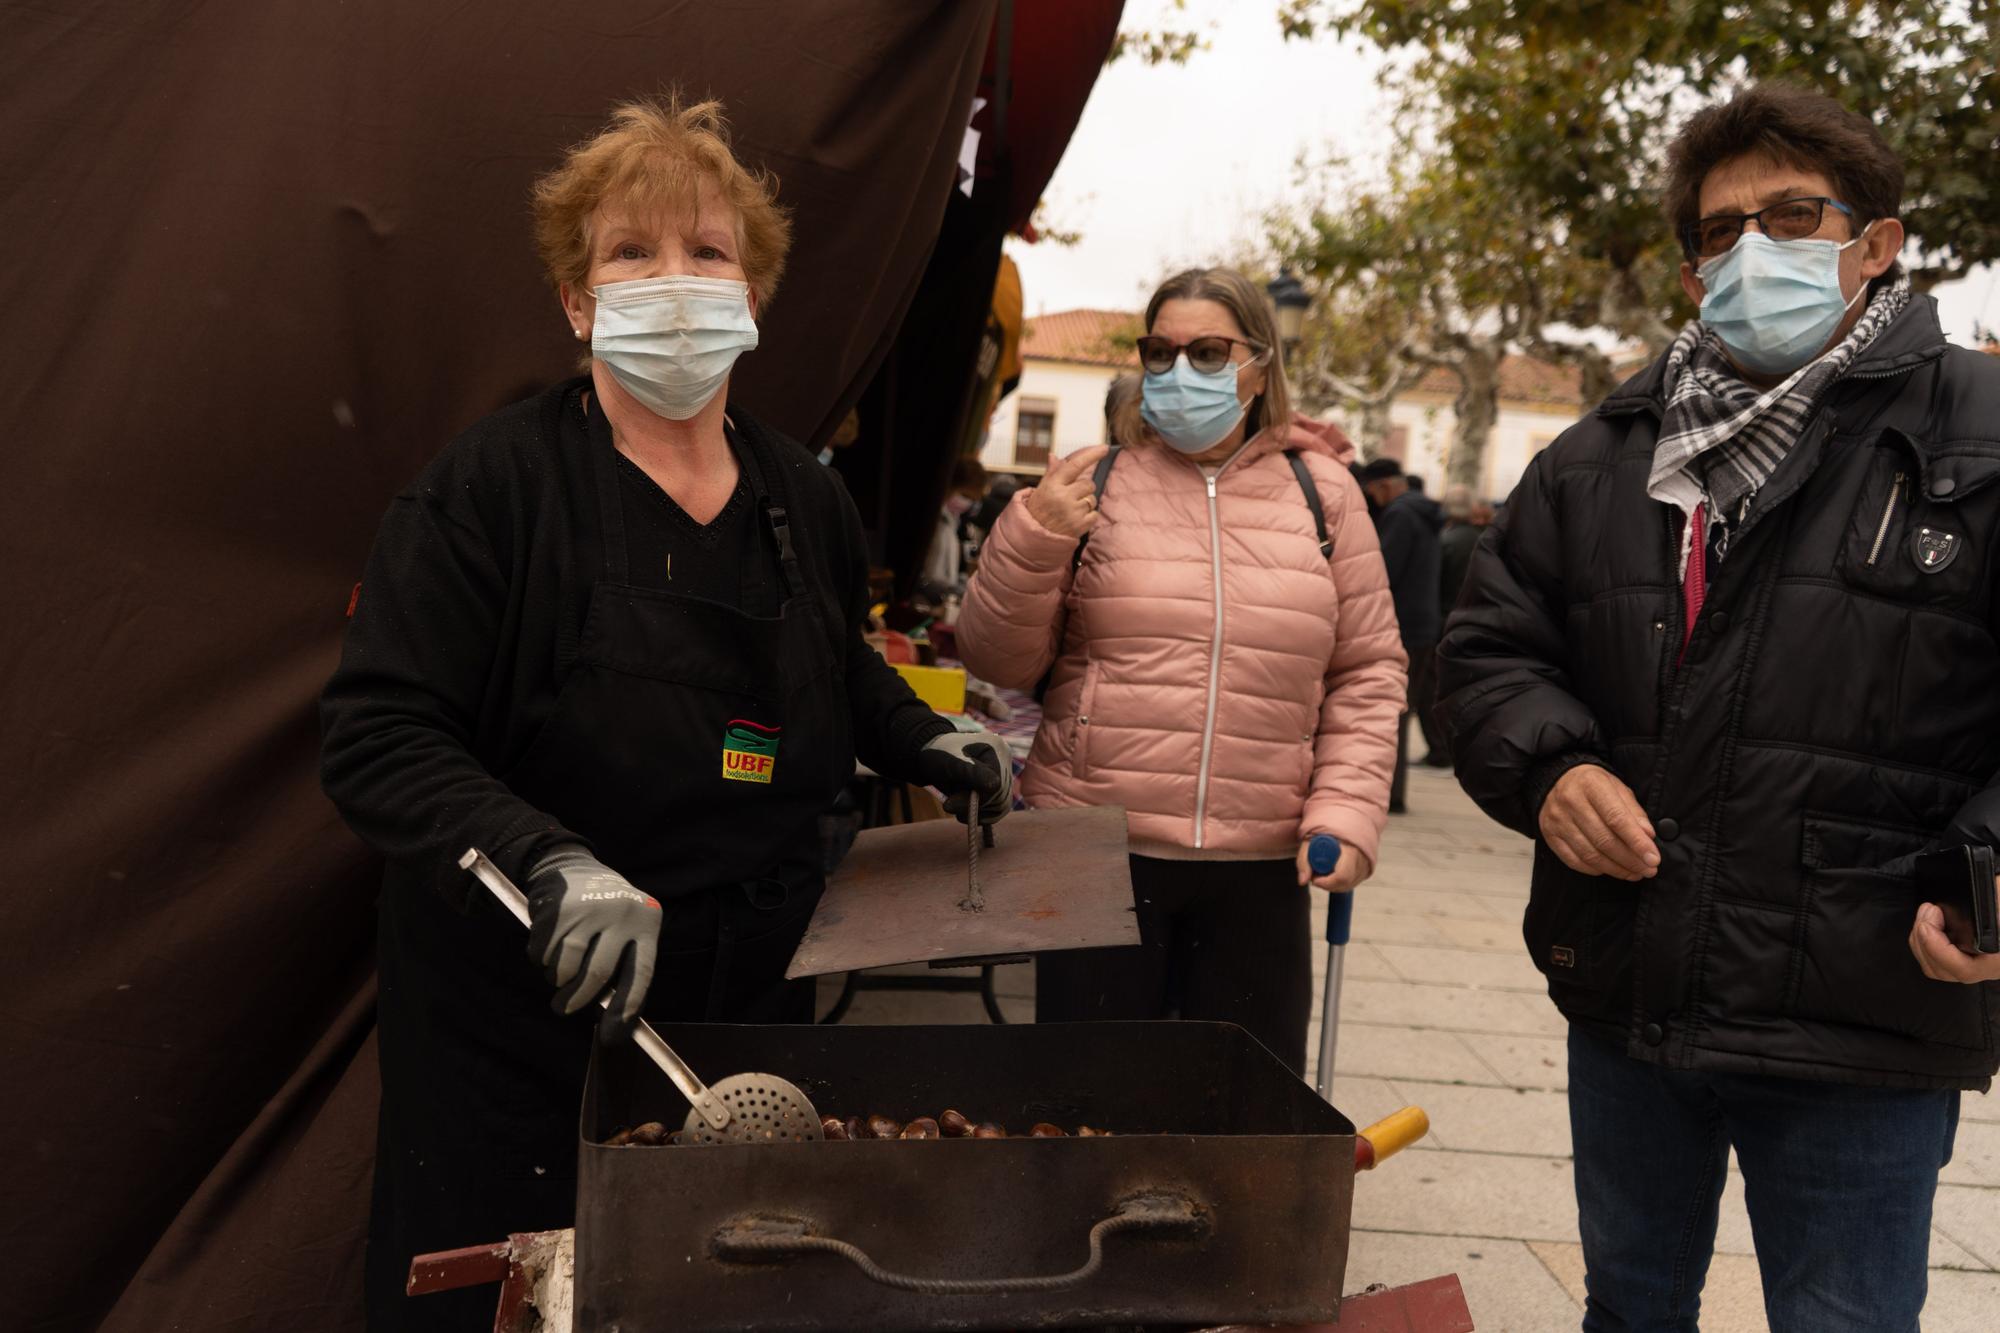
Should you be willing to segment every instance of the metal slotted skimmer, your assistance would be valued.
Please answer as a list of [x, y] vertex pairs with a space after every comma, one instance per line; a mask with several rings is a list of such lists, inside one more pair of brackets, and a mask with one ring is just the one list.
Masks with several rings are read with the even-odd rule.
[[[821, 1140], [821, 1117], [803, 1091], [785, 1079], [767, 1073], [747, 1073], [728, 1076], [711, 1087], [705, 1084], [643, 1018], [634, 1025], [632, 1039], [690, 1101], [691, 1109], [676, 1141], [685, 1144], [776, 1143]], [[460, 858], [461, 868], [471, 871], [524, 926], [531, 924], [527, 898], [491, 860], [474, 847]]]
[[707, 1090], [729, 1110], [729, 1122], [719, 1129], [708, 1122], [699, 1106], [691, 1110], [677, 1139], [684, 1144], [760, 1143], [817, 1140], [822, 1138], [821, 1119], [804, 1092], [787, 1080], [769, 1074], [752, 1073], [729, 1076]]

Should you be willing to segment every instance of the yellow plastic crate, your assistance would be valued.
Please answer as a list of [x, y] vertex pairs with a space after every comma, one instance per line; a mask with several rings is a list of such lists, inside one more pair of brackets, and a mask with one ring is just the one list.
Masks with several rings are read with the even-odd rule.
[[962, 668], [948, 668], [896, 663], [892, 664], [924, 702], [938, 712], [955, 714], [965, 712], [966, 674]]

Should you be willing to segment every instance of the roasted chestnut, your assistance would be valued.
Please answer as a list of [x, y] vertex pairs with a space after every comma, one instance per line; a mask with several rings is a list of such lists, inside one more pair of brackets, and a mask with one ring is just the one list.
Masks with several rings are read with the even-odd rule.
[[844, 1141], [848, 1139], [847, 1123], [838, 1117], [830, 1116], [824, 1116], [821, 1121], [822, 1135], [823, 1139], [831, 1141]]
[[1045, 1122], [1041, 1122], [1034, 1125], [1030, 1132], [1030, 1137], [1068, 1137], [1066, 1131], [1055, 1125]]
[[940, 1132], [944, 1137], [955, 1138], [967, 1137], [973, 1133], [973, 1125], [963, 1113], [955, 1109], [946, 1109], [936, 1118]]
[[940, 1123], [931, 1117], [921, 1116], [911, 1121], [901, 1132], [899, 1137], [903, 1139], [935, 1139], [941, 1137]]
[[669, 1132], [661, 1122], [653, 1121], [634, 1127], [630, 1132], [629, 1143], [642, 1146], [660, 1146], [667, 1141]]
[[631, 1130], [627, 1128], [621, 1128], [603, 1141], [603, 1146], [612, 1147], [619, 1147], [628, 1146], [631, 1141]]
[[1099, 1130], [1086, 1126], [1079, 1126], [1076, 1132], [1076, 1137], [1112, 1137], [1111, 1131]]
[[971, 1132], [972, 1137], [978, 1139], [1003, 1139], [1008, 1137], [1007, 1131], [1003, 1127], [991, 1122], [982, 1122], [974, 1127]]
[[859, 1116], [848, 1116], [845, 1122], [845, 1137], [850, 1140], [865, 1140], [873, 1137], [868, 1128], [866, 1120]]
[[871, 1115], [866, 1119], [870, 1137], [877, 1139], [895, 1139], [901, 1136], [903, 1124], [885, 1115]]

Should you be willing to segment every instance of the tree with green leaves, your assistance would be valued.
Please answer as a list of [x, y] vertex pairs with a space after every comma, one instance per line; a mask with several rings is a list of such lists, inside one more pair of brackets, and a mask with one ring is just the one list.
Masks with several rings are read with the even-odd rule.
[[1400, 81], [1405, 106], [1431, 121], [1446, 151], [1516, 184], [1587, 246], [1599, 247], [1614, 265], [1626, 263], [1642, 230], [1661, 231], [1654, 192], [1662, 148], [1689, 110], [1761, 80], [1782, 79], [1823, 90], [1877, 125], [1909, 170], [1903, 220], [1917, 248], [1912, 280], [1923, 289], [2000, 258], [2000, 0], [1686, 0], [1670, 5], [1634, 0], [1465, 0], [1447, 5], [1397, 0], [1288, 0], [1279, 17], [1288, 35], [1306, 37], [1322, 29], [1364, 37], [1415, 58]]
[[1426, 150], [1409, 134], [1400, 139], [1383, 182], [1366, 186], [1341, 173], [1328, 179], [1324, 201], [1301, 220], [1273, 216], [1268, 231], [1278, 260], [1300, 271], [1317, 294], [1296, 361], [1306, 403], [1340, 402], [1360, 414], [1363, 452], [1379, 449], [1394, 399], [1434, 367], [1450, 370], [1460, 385], [1454, 403], [1456, 434], [1445, 466], [1450, 483], [1479, 484], [1487, 439], [1497, 419], [1500, 366], [1507, 353], [1531, 341], [1550, 321], [1549, 309], [1579, 286], [1581, 266], [1562, 248], [1538, 238], [1523, 212], [1509, 198], [1470, 187], [1451, 158]]
[[[1489, 327], [1512, 326], [1520, 349], [1581, 366], [1586, 397], [1600, 397], [1615, 381], [1603, 334], [1658, 352], [1692, 313], [1675, 279], [1681, 256], [1660, 213], [1656, 190], [1665, 146], [1689, 111], [1758, 80], [1780, 78], [1822, 89], [1874, 121], [1907, 163], [1905, 222], [1915, 245], [1912, 278], [1921, 289], [2000, 258], [2000, 0], [1686, 0], [1670, 5], [1629, 0], [1286, 0], [1278, 16], [1288, 36], [1359, 35], [1401, 56], [1389, 77], [1402, 121], [1425, 127], [1419, 168], [1404, 167], [1440, 189], [1506, 203], [1491, 218], [1525, 285], [1512, 313], [1498, 304], [1486, 312]], [[1462, 229], [1447, 263], [1490, 264], [1495, 238]], [[1456, 454], [1479, 446], [1462, 424], [1453, 466], [1478, 467]]]

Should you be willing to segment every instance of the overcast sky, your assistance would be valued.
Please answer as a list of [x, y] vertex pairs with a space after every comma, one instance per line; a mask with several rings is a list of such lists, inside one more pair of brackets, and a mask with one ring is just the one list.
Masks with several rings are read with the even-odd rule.
[[[1127, 0], [1125, 28], [1200, 27], [1212, 43], [1183, 66], [1147, 66], [1130, 56], [1104, 70], [1045, 197], [1053, 226], [1083, 234], [1075, 247], [1008, 242], [1008, 251], [1020, 266], [1028, 315], [1085, 307], [1140, 309], [1159, 280], [1179, 268], [1240, 252], [1261, 236], [1260, 217], [1276, 201], [1298, 198], [1293, 165], [1301, 153], [1323, 159], [1329, 146], [1359, 162], [1379, 162], [1389, 137], [1384, 99], [1374, 81], [1384, 57], [1365, 43], [1281, 41], [1272, 0], [1193, 0], [1180, 12], [1165, 0]], [[2000, 326], [2000, 273], [1990, 269], [1936, 290], [1946, 330], [1956, 342], [1970, 342], [1974, 320]]]

